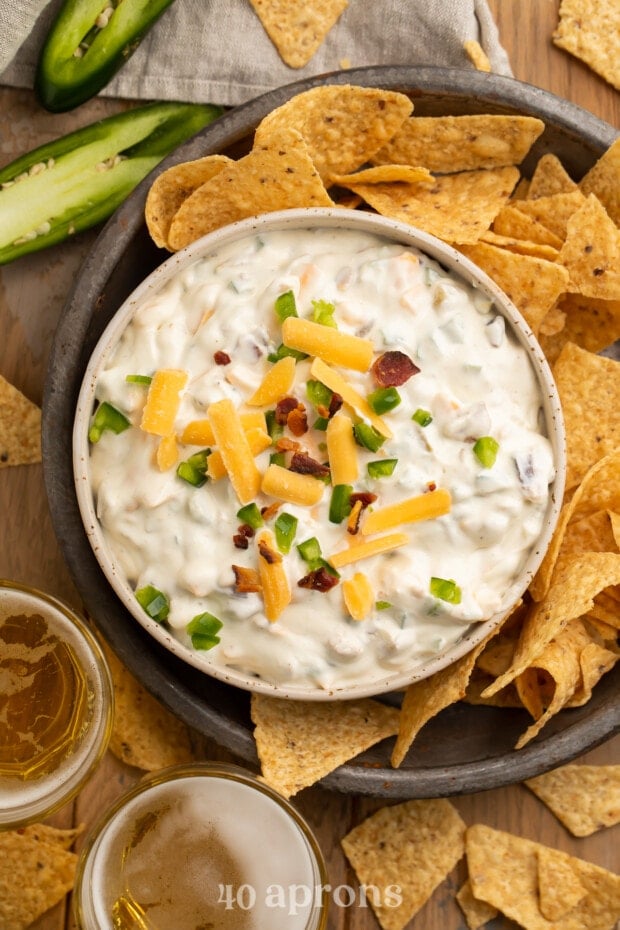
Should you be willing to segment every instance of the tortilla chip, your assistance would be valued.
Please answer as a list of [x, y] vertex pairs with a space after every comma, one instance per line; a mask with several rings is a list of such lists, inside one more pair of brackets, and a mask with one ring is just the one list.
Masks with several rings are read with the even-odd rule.
[[604, 457], [590, 468], [571, 498], [563, 507], [552, 539], [538, 571], [529, 588], [530, 595], [537, 601], [542, 600], [548, 591], [557, 561], [570, 523], [579, 521], [607, 509], [613, 510], [620, 509], [620, 450]]
[[564, 314], [565, 322], [562, 331], [546, 338], [541, 336], [540, 342], [549, 363], [554, 365], [565, 343], [571, 342], [593, 353], [597, 353], [611, 345], [620, 338], [620, 300], [602, 300], [578, 294], [565, 294], [560, 297], [558, 308]]
[[620, 446], [620, 363], [612, 359], [590, 353], [568, 342], [564, 347], [553, 369], [564, 416], [567, 438], [567, 462], [566, 491], [576, 486], [594, 463]]
[[312, 702], [283, 700], [253, 693], [251, 700], [251, 717], [255, 726], [254, 735], [264, 780], [287, 798], [318, 781], [344, 763], [378, 742], [398, 732], [398, 710], [371, 699], [339, 702]]
[[[550, 930], [550, 923], [541, 913], [539, 903], [538, 857], [541, 844], [479, 824], [468, 828], [466, 835], [466, 853], [473, 895], [495, 907], [526, 930]], [[564, 858], [575, 874], [575, 879], [585, 890], [585, 894], [563, 919], [562, 930], [612, 930], [620, 914], [620, 877], [596, 865], [556, 851], [557, 856]]]
[[620, 822], [620, 765], [597, 766], [593, 765], [566, 765], [527, 780], [524, 783], [552, 812], [569, 831], [576, 837], [588, 836], [601, 829], [613, 826]]
[[595, 195], [589, 194], [583, 205], [569, 218], [566, 240], [560, 252], [559, 261], [569, 270], [570, 282], [569, 290], [583, 294], [590, 297], [620, 300], [620, 269], [618, 238], [618, 230]]
[[412, 117], [406, 121], [392, 139], [371, 158], [373, 164], [398, 164], [421, 165], [432, 171], [449, 173], [487, 168], [498, 168], [518, 165], [525, 157], [533, 143], [544, 130], [543, 121], [532, 117], [495, 115], [464, 115], [460, 116], [425, 117]]
[[555, 304], [558, 298], [566, 289], [568, 281], [568, 272], [562, 266], [542, 259], [516, 253], [482, 242], [461, 247], [461, 251], [485, 271], [506, 294], [519, 310], [534, 333], [538, 333], [542, 321]]
[[527, 216], [544, 226], [556, 236], [562, 240], [566, 238], [568, 222], [570, 218], [583, 203], [585, 198], [583, 193], [579, 189], [566, 193], [560, 193], [545, 197], [541, 197], [533, 200], [520, 200], [515, 202], [514, 206]]
[[620, 584], [620, 555], [615, 553], [589, 553], [576, 556], [569, 560], [560, 576], [555, 576], [545, 598], [539, 603], [533, 604], [525, 619], [511, 667], [483, 692], [483, 696], [491, 696], [536, 664], [536, 660], [551, 641], [556, 639], [569, 622], [587, 613], [594, 603], [594, 596], [611, 584]]
[[620, 226], [620, 136], [589, 170], [579, 183], [580, 189], [584, 195], [595, 194], [601, 202], [616, 225]]
[[514, 636], [504, 637], [501, 634], [492, 641], [482, 653], [476, 663], [479, 670], [491, 676], [496, 677], [502, 674], [509, 668], [513, 658], [517, 640], [518, 632]]
[[553, 336], [563, 331], [566, 319], [566, 315], [556, 303], [544, 317], [540, 324], [538, 336]]
[[555, 921], [560, 920], [582, 901], [587, 893], [586, 889], [579, 880], [571, 863], [571, 857], [556, 850], [545, 847], [538, 847], [538, 868], [539, 906], [542, 914], [548, 921]]
[[522, 177], [518, 183], [513, 192], [512, 199], [513, 201], [519, 199], [526, 199], [529, 191], [530, 184], [530, 180], [526, 177]]
[[304, 0], [250, 0], [264, 28], [285, 64], [292, 68], [301, 68], [311, 59], [348, 4], [348, 0], [314, 0], [310, 4]]
[[231, 164], [231, 159], [222, 155], [211, 155], [203, 158], [173, 166], [163, 172], [155, 179], [148, 192], [145, 205], [145, 219], [149, 234], [159, 248], [168, 247], [168, 233], [174, 216], [184, 201], [189, 196], [204, 183], [212, 178], [225, 166]]
[[475, 898], [472, 891], [470, 882], [468, 879], [461, 887], [456, 895], [456, 899], [465, 917], [468, 927], [472, 930], [478, 930], [491, 920], [498, 916], [499, 912], [496, 908], [486, 903]]
[[583, 651], [590, 642], [587, 631], [579, 619], [575, 618], [566, 624], [554, 639], [549, 642], [539, 654], [532, 658], [531, 663], [517, 678], [515, 683], [520, 699], [535, 721], [518, 740], [515, 748], [520, 749], [536, 737], [549, 720], [561, 710], [575, 693], [581, 683], [581, 673], [580, 658]]
[[77, 858], [75, 854], [64, 849], [61, 842], [49, 842], [25, 831], [0, 832], [0, 926], [5, 930], [24, 930], [41, 915], [61, 901], [73, 887]]
[[249, 154], [219, 171], [213, 178], [202, 185], [184, 201], [172, 220], [168, 236], [169, 246], [174, 250], [180, 249], [211, 231], [233, 222], [265, 212], [297, 207], [328, 206], [333, 205], [319, 177], [301, 137], [295, 130], [282, 130], [275, 139], [257, 144]]
[[432, 182], [433, 178], [428, 168], [422, 168], [409, 165], [389, 164], [391, 165], [380, 165], [344, 175], [331, 175], [331, 183], [346, 187], [361, 183], [366, 184], [385, 182], [401, 182], [416, 183], [421, 181]]
[[550, 245], [538, 243], [507, 236], [499, 235], [491, 229], [481, 236], [480, 241], [521, 254], [541, 258], [550, 261], [556, 261], [559, 254], [559, 250]]
[[620, 8], [615, 0], [561, 0], [558, 25], [552, 36], [554, 44], [581, 60], [619, 91], [620, 89]]
[[255, 145], [279, 138], [287, 129], [296, 129], [305, 141], [311, 158], [322, 179], [328, 181], [331, 174], [349, 174], [367, 162], [394, 135], [413, 109], [413, 104], [406, 95], [393, 91], [349, 85], [323, 85], [295, 96], [265, 117], [256, 130]]
[[527, 241], [549, 246], [559, 251], [564, 240], [553, 233], [533, 217], [526, 215], [516, 205], [514, 195], [509, 204], [504, 207], [495, 218], [493, 224], [493, 230], [496, 234], [514, 238], [521, 241]]
[[569, 193], [577, 188], [577, 184], [572, 179], [557, 156], [552, 153], [547, 153], [539, 159], [533, 172], [528, 192], [527, 199], [536, 199], [560, 193]]
[[[426, 800], [414, 800], [380, 809], [348, 833], [341, 842], [345, 855], [353, 867], [361, 885], [367, 887], [367, 897], [381, 926], [386, 930], [401, 930], [428, 899], [434, 890], [448, 875], [464, 853], [465, 825], [455, 808], [445, 799]], [[396, 907], [390, 897], [390, 891], [398, 887], [402, 900]], [[379, 894], [371, 893], [374, 887]]]
[[114, 685], [115, 706], [113, 728], [109, 748], [117, 758], [129, 765], [148, 771], [155, 771], [168, 766], [193, 761], [194, 757], [188, 728], [143, 688], [109, 648], [104, 647]]
[[584, 705], [591, 699], [593, 689], [603, 676], [613, 668], [620, 657], [617, 650], [614, 638], [614, 649], [609, 649], [595, 641], [590, 642], [582, 651], [579, 658], [581, 671], [581, 684], [569, 701], [564, 705], [568, 707], [579, 707]]
[[76, 828], [64, 829], [45, 824], [35, 823], [19, 829], [15, 831], [19, 834], [40, 841], [52, 844], [58, 844], [61, 848], [66, 850], [70, 849], [78, 836], [82, 833], [84, 829], [83, 824]]
[[492, 70], [490, 60], [478, 41], [474, 40], [466, 40], [463, 44], [463, 48], [471, 62], [477, 70], [488, 73]]
[[455, 662], [426, 678], [409, 685], [405, 692], [401, 707], [400, 719], [397, 739], [391, 757], [392, 767], [399, 767], [419, 731], [428, 721], [442, 710], [465, 697], [468, 683], [477, 658], [486, 644], [484, 640], [468, 653]]
[[40, 431], [41, 427], [41, 409], [30, 401], [15, 387], [0, 375], [0, 468], [15, 465], [39, 463], [41, 459]]
[[606, 552], [618, 552], [618, 547], [612, 529], [609, 513], [605, 510], [601, 510], [570, 522], [564, 542], [570, 541], [569, 551], [575, 553], [591, 551]]
[[495, 677], [474, 669], [463, 702], [475, 706], [487, 706], [505, 708], [522, 708], [522, 704], [513, 682], [491, 695], [485, 696], [486, 690], [492, 683]]
[[437, 177], [432, 184], [400, 184], [351, 185], [351, 189], [358, 194], [378, 213], [407, 223], [452, 243], [475, 243], [489, 227], [494, 217], [508, 198], [518, 176], [518, 171], [514, 167], [476, 171], [471, 171]]

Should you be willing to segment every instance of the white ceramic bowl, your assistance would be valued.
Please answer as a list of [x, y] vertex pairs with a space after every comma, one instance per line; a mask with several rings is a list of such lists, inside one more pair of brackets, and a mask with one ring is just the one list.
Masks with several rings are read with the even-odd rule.
[[[402, 689], [412, 682], [427, 677], [462, 657], [491, 632], [523, 594], [538, 568], [550, 541], [557, 519], [563, 493], [565, 469], [565, 440], [562, 414], [556, 388], [543, 353], [522, 316], [493, 281], [459, 252], [432, 236], [403, 224], [367, 212], [327, 208], [312, 208], [277, 212], [232, 224], [214, 232], [170, 257], [142, 282], [119, 309], [106, 328], [89, 361], [78, 398], [73, 437], [74, 476], [79, 509], [88, 538], [104, 574], [129, 613], [162, 645], [184, 661], [226, 683], [247, 690], [297, 699], [325, 700], [358, 698]], [[413, 668], [327, 690], [319, 687], [277, 685], [227, 667], [218, 666], [210, 652], [202, 653], [186, 647], [164, 626], [150, 618], [136, 601], [133, 589], [126, 579], [108, 545], [97, 516], [90, 483], [88, 429], [94, 406], [97, 380], [120, 336], [140, 304], [167, 283], [172, 276], [200, 257], [247, 235], [262, 231], [317, 227], [345, 228], [378, 234], [402, 245], [417, 248], [490, 298], [512, 332], [528, 354], [539, 385], [546, 432], [554, 451], [556, 476], [550, 490], [547, 508], [538, 540], [531, 550], [524, 566], [505, 593], [501, 611], [469, 627], [457, 642]]]

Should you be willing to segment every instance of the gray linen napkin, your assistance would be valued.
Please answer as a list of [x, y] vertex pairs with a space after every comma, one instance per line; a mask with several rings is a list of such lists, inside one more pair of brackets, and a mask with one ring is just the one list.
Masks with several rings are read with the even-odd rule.
[[[472, 67], [462, 45], [466, 39], [477, 39], [488, 55], [494, 72], [511, 75], [510, 64], [498, 38], [497, 30], [485, 0], [349, 0], [349, 5], [310, 62], [302, 69], [292, 69], [283, 63], [247, 0], [176, 0], [145, 38], [138, 50], [101, 94], [130, 99], [178, 100], [236, 105], [273, 88], [306, 77], [340, 69], [345, 63], [351, 67], [391, 64]], [[0, 0], [0, 72], [0, 84], [31, 88], [39, 49], [61, 0]]]

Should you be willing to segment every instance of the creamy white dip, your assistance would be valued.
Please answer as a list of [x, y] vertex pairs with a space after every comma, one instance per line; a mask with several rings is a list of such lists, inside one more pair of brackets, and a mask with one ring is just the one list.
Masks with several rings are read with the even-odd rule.
[[[98, 378], [95, 396], [124, 412], [133, 425], [122, 433], [105, 432], [91, 448], [90, 471], [98, 516], [114, 562], [135, 590], [150, 584], [170, 598], [169, 629], [191, 649], [186, 625], [205, 610], [222, 620], [219, 644], [203, 653], [205, 662], [287, 686], [345, 687], [412, 669], [459, 639], [470, 625], [505, 609], [507, 594], [541, 532], [555, 467], [551, 445], [542, 431], [541, 392], [527, 352], [515, 339], [488, 298], [420, 253], [365, 232], [319, 228], [254, 234], [193, 262], [138, 306]], [[261, 593], [236, 594], [233, 565], [257, 568], [255, 540], [244, 551], [235, 546], [240, 504], [227, 477], [196, 488], [179, 478], [174, 467], [161, 472], [154, 461], [158, 438], [139, 429], [147, 388], [126, 382], [126, 376], [173, 368], [189, 373], [174, 427], [179, 437], [189, 422], [205, 417], [209, 404], [228, 397], [241, 412], [273, 363], [266, 358], [282, 343], [281, 323], [273, 308], [278, 295], [291, 290], [300, 317], [312, 318], [314, 300], [332, 302], [338, 331], [371, 339], [376, 357], [391, 349], [406, 353], [420, 370], [397, 389], [402, 402], [383, 417], [394, 435], [377, 453], [359, 447], [359, 478], [353, 489], [377, 494], [376, 509], [438, 488], [447, 488], [453, 500], [449, 514], [397, 527], [410, 537], [406, 546], [342, 567], [340, 582], [326, 593], [297, 586], [308, 570], [295, 545], [316, 536], [325, 559], [347, 546], [347, 525], [328, 522], [331, 488], [327, 487], [320, 503], [310, 507], [283, 502], [280, 510], [298, 518], [295, 542], [283, 560], [293, 599], [274, 623], [266, 620]], [[342, 582], [361, 570], [371, 583], [375, 603], [365, 620], [354, 620], [344, 607]], [[312, 359], [298, 361], [292, 394], [306, 406], [310, 427], [318, 415], [305, 393]], [[325, 433], [311, 428], [296, 440], [311, 457], [325, 462]], [[338, 367], [339, 373], [365, 397], [377, 387], [370, 373]], [[494, 464], [485, 468], [472, 450], [479, 437], [492, 437], [499, 446]], [[432, 595], [431, 577], [453, 581], [460, 591], [459, 604]], [[373, 479], [367, 475], [367, 462], [397, 458], [392, 476]], [[429, 412], [433, 419], [426, 427], [411, 419], [418, 409]], [[273, 448], [255, 457], [260, 471], [266, 471]], [[186, 459], [201, 447], [179, 446], [179, 458]], [[228, 354], [231, 364], [215, 364], [215, 351]], [[260, 508], [275, 502], [261, 492], [255, 501]]]

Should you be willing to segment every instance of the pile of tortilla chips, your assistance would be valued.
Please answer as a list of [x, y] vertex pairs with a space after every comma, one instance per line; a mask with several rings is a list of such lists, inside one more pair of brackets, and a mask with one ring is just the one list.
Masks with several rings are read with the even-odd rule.
[[402, 930], [426, 902], [437, 887], [447, 879], [459, 860], [466, 855], [468, 877], [455, 895], [470, 930], [478, 930], [501, 913], [526, 930], [613, 930], [620, 915], [620, 876], [596, 865], [533, 841], [480, 824], [467, 827], [454, 806], [445, 799], [413, 800], [381, 808], [349, 832], [341, 841], [343, 849], [383, 930]]
[[[173, 251], [234, 220], [291, 207], [322, 205], [369, 209], [425, 230], [457, 248], [483, 269], [509, 295], [539, 339], [557, 382], [567, 430], [568, 456], [566, 498], [555, 536], [538, 574], [524, 598], [491, 641], [441, 673], [411, 686], [404, 699], [392, 765], [400, 766], [421, 727], [439, 711], [458, 700], [526, 709], [534, 720], [517, 744], [524, 747], [559, 710], [587, 703], [597, 681], [617, 663], [620, 622], [620, 362], [595, 354], [620, 339], [620, 138], [581, 179], [572, 179], [556, 155], [543, 154], [528, 178], [519, 168], [545, 127], [540, 119], [518, 115], [415, 116], [410, 97], [395, 91], [346, 85], [323, 85], [297, 95], [266, 116], [256, 128], [253, 148], [237, 161], [217, 154], [169, 168], [156, 179], [147, 196], [145, 218], [154, 242]], [[271, 732], [292, 725], [298, 711], [281, 702], [277, 713], [266, 720], [260, 709], [252, 708], [263, 745], [269, 745]], [[374, 724], [365, 738], [359, 732], [351, 744], [349, 758], [382, 737]], [[286, 789], [308, 783], [301, 773], [286, 774]], [[322, 719], [305, 710], [308, 727], [325, 732]]]

